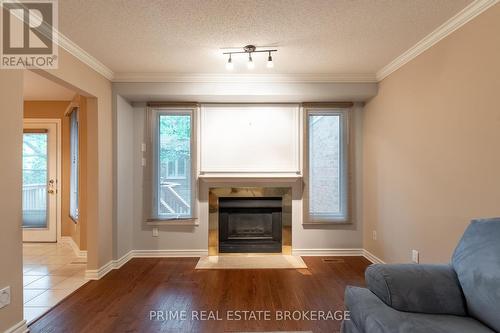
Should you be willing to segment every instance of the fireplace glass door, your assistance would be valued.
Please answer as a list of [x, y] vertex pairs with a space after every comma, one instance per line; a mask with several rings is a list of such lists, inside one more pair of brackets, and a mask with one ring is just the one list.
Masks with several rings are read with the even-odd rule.
[[281, 198], [244, 198], [233, 197], [229, 198], [219, 198], [219, 253], [280, 253], [282, 246], [282, 202]]

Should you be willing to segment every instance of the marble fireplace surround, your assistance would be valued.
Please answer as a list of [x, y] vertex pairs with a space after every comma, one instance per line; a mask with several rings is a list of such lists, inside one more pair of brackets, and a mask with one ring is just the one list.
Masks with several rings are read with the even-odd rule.
[[[282, 197], [282, 254], [290, 255], [292, 250], [292, 187], [288, 187], [284, 184], [281, 186], [264, 186], [260, 184], [254, 187], [250, 186], [211, 186], [208, 190], [209, 223], [208, 238], [208, 252], [209, 256], [219, 255], [218, 248], [219, 220], [218, 222], [219, 210], [219, 197]], [[244, 252], [240, 255], [246, 255]], [[239, 255], [237, 254], [228, 254], [231, 255]]]

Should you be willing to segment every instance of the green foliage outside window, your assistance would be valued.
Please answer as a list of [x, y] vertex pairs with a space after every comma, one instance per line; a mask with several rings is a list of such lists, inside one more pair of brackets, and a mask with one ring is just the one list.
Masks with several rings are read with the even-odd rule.
[[47, 134], [37, 133], [25, 133], [23, 139], [23, 185], [38, 184], [47, 184]]
[[161, 115], [159, 124], [160, 140], [160, 163], [163, 164], [183, 158], [189, 158], [190, 154], [191, 119], [189, 115]]

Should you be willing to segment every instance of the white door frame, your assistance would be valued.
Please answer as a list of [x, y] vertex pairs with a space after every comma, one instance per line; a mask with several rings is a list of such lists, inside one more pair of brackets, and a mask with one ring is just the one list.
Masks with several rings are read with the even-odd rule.
[[62, 214], [61, 210], [62, 202], [61, 190], [62, 178], [62, 163], [61, 165], [62, 157], [62, 140], [61, 123], [61, 119], [53, 118], [24, 118], [23, 124], [31, 124], [29, 125], [38, 124], [56, 124], [56, 151], [56, 173], [57, 177], [56, 182], [56, 238], [57, 242], [61, 242], [62, 233], [61, 232], [61, 222]]

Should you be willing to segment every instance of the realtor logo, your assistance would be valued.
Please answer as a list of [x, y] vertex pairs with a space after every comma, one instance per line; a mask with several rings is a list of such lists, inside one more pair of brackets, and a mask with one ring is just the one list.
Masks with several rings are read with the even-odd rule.
[[1, 38], [1, 57], [0, 68], [7, 69], [18, 69], [31, 68], [52, 69], [57, 68], [57, 53], [58, 49], [57, 44], [57, 36], [56, 32], [58, 19], [57, 12], [57, 0], [29, 0], [25, 1], [9, 0], [2, 0], [0, 3], [2, 11]]

